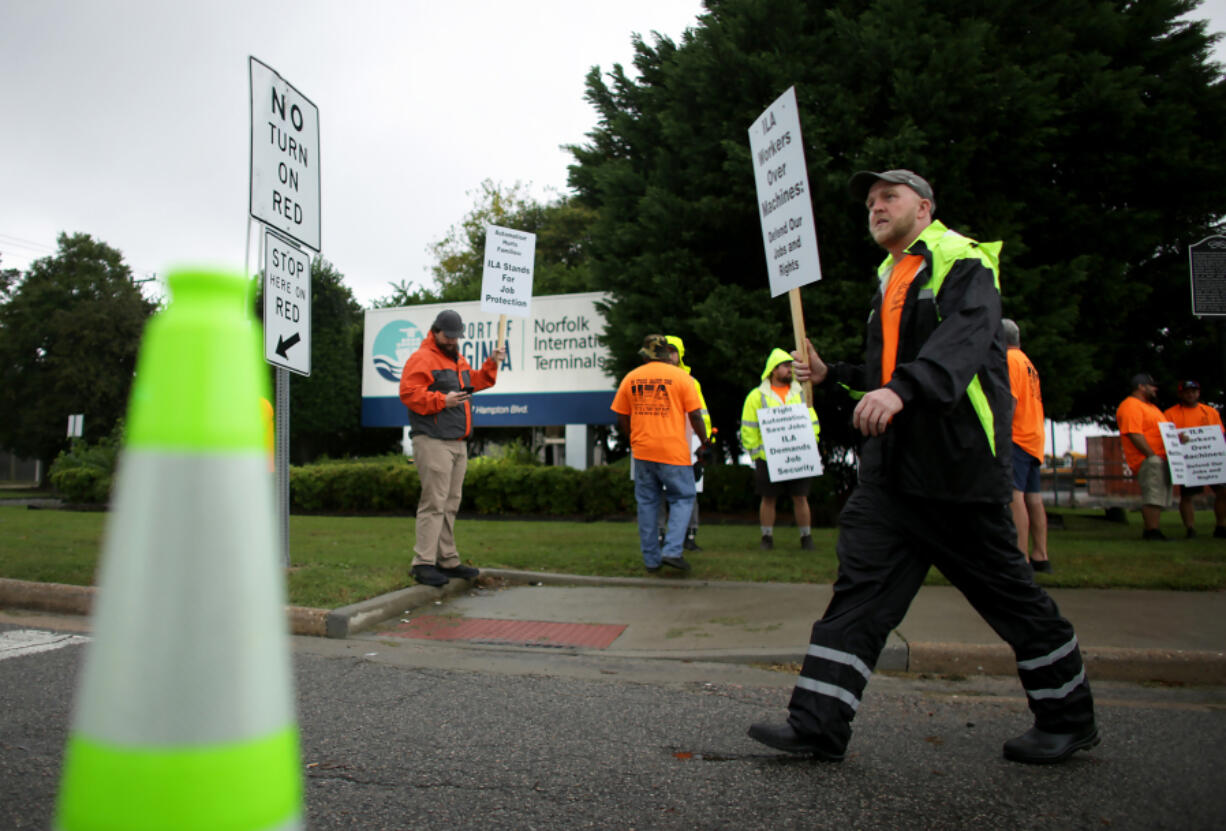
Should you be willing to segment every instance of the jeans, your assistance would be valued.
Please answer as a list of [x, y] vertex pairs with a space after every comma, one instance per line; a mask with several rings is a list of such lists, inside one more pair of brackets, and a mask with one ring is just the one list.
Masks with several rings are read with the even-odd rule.
[[[681, 558], [685, 534], [696, 498], [696, 490], [692, 467], [688, 465], [673, 465], [634, 458], [635, 492], [640, 541], [644, 564], [648, 568], [660, 567], [662, 557]], [[669, 516], [663, 552], [660, 547], [657, 527], [662, 496], [669, 505]]]

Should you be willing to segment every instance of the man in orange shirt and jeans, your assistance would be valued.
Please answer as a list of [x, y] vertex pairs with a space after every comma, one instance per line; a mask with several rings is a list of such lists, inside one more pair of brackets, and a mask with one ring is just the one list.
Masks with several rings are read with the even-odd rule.
[[[1199, 402], [1201, 391], [1200, 386], [1196, 380], [1185, 380], [1178, 385], [1178, 403], [1165, 411], [1165, 416], [1180, 429], [1204, 426], [1216, 426], [1226, 434], [1220, 415], [1215, 408]], [[1201, 489], [1182, 486], [1179, 508], [1188, 538], [1196, 537], [1194, 499]], [[1215, 519], [1214, 538], [1226, 538], [1226, 484], [1213, 484], [1212, 488], [1215, 495], [1214, 507]]]
[[1132, 377], [1132, 392], [1118, 407], [1116, 417], [1125, 459], [1140, 487], [1142, 501], [1143, 539], [1162, 541], [1168, 539], [1159, 529], [1160, 513], [1171, 501], [1172, 489], [1165, 448], [1158, 424], [1169, 420], [1156, 405], [1158, 389], [1151, 375], [1144, 373]]
[[1024, 555], [1029, 551], [1028, 540], [1033, 538], [1034, 550], [1028, 555], [1033, 571], [1050, 573], [1052, 569], [1047, 553], [1047, 520], [1040, 487], [1040, 469], [1045, 447], [1043, 428], [1044, 417], [1039, 376], [1028, 356], [1020, 349], [1020, 330], [1012, 319], [1002, 319], [1014, 409], [1012, 421], [1012, 440], [1013, 493], [1011, 508], [1017, 532], [1018, 548]]
[[[635, 477], [635, 491], [642, 556], [647, 571], [655, 573], [663, 564], [684, 572], [691, 568], [682, 553], [684, 539], [696, 497], [693, 458], [686, 429], [687, 418], [695, 433], [706, 443], [709, 438], [702, 417], [703, 407], [691, 375], [668, 362], [668, 344], [664, 335], [647, 335], [639, 353], [645, 362], [622, 379], [611, 407], [618, 415], [619, 429], [630, 437]], [[668, 502], [669, 514], [666, 534], [662, 550], [657, 530], [661, 496]]]

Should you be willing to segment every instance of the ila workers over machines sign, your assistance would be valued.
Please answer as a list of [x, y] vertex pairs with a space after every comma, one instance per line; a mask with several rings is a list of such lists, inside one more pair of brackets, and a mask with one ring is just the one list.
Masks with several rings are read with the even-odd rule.
[[795, 90], [792, 86], [769, 106], [749, 129], [759, 213], [772, 297], [821, 279], [817, 242]]

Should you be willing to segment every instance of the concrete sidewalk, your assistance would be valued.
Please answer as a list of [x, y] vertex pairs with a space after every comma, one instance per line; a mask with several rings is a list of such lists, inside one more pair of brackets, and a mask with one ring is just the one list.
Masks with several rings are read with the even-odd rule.
[[[506, 586], [456, 593], [442, 605], [404, 605], [393, 619], [375, 628], [382, 635], [407, 629], [401, 620], [441, 615], [462, 619], [625, 625], [625, 630], [600, 654], [629, 657], [776, 663], [800, 662], [807, 647], [811, 625], [822, 613], [832, 593], [829, 585], [706, 582], [675, 578], [591, 578], [489, 569], [482, 574]], [[1063, 589], [1049, 591], [1075, 629], [1091, 676], [1119, 680], [1199, 684], [1226, 684], [1226, 593]], [[1013, 654], [953, 587], [925, 586], [889, 640], [877, 669], [939, 674], [1014, 674]]]
[[[710, 582], [670, 576], [659, 578], [606, 578], [486, 569], [480, 587], [458, 579], [441, 589], [417, 585], [335, 610], [287, 607], [288, 624], [295, 634], [344, 638], [351, 637], [424, 636], [410, 630], [424, 622], [473, 622], [507, 630], [516, 622], [620, 627], [620, 631], [605, 648], [559, 646], [572, 652], [597, 651], [602, 655], [694, 661], [790, 663], [802, 660], [813, 621], [821, 615], [831, 596], [830, 585]], [[1075, 628], [1091, 678], [1176, 684], [1226, 684], [1226, 592], [1181, 592], [1080, 589], [1050, 589], [1050, 593]], [[892, 633], [877, 666], [879, 670], [937, 674], [1014, 674], [1014, 656], [953, 587], [925, 586], [898, 628]], [[19, 609], [85, 615], [91, 610], [94, 588], [0, 580], [0, 621]], [[480, 648], [533, 649], [554, 645], [539, 639], [487, 638], [469, 641]]]

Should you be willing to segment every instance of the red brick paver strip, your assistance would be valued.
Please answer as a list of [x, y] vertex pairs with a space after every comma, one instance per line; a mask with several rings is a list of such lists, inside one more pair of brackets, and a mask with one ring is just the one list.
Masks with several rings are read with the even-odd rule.
[[628, 626], [623, 624], [593, 624], [491, 619], [473, 619], [438, 616], [421, 616], [401, 624], [384, 634], [408, 638], [438, 640], [461, 640], [477, 642], [546, 647], [576, 647], [606, 649]]

